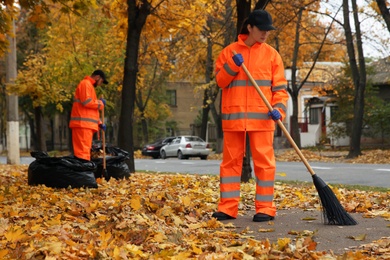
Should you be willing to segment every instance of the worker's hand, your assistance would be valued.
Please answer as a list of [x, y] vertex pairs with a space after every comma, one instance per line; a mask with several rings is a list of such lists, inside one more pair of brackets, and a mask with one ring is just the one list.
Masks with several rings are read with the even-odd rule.
[[235, 63], [237, 66], [241, 66], [241, 65], [244, 61], [244, 60], [241, 54], [239, 53], [237, 54], [235, 54], [232, 58]]
[[277, 120], [281, 119], [281, 115], [279, 111], [276, 109], [273, 110], [269, 112], [268, 111], [268, 116], [269, 116], [274, 120], [276, 121]]
[[100, 99], [102, 102], [105, 107], [106, 105], [106, 100], [104, 98], [100, 98]]
[[106, 129], [106, 125], [104, 124], [99, 124], [99, 128], [103, 130], [105, 133]]

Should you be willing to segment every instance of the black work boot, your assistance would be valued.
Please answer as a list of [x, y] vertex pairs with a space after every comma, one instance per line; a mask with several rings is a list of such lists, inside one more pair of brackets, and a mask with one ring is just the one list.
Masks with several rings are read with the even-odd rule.
[[274, 217], [263, 213], [258, 213], [254, 215], [253, 220], [255, 222], [264, 222], [269, 221], [274, 219]]
[[225, 213], [221, 212], [214, 212], [212, 215], [212, 217], [217, 219], [218, 220], [222, 220], [235, 219], [235, 218]]

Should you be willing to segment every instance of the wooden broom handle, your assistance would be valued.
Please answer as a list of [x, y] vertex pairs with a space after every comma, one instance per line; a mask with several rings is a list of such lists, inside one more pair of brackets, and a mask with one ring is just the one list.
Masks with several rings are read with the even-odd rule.
[[[293, 139], [288, 131], [283, 124], [280, 119], [276, 120], [276, 121], [278, 125], [282, 130], [285, 135], [293, 147], [312, 176], [316, 174], [310, 165]], [[266, 105], [270, 113], [273, 109], [273, 108], [263, 93], [250, 73], [246, 67], [244, 63], [242, 63], [241, 66], [245, 72], [251, 82], [254, 86], [256, 90], [261, 97], [263, 101]], [[237, 52], [233, 50], [233, 54], [236, 56]]]

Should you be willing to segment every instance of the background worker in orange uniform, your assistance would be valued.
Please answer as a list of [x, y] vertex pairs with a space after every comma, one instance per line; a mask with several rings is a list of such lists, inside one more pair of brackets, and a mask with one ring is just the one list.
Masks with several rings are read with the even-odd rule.
[[106, 126], [100, 122], [99, 110], [102, 110], [106, 104], [106, 101], [102, 98], [99, 100], [96, 95], [95, 88], [103, 84], [108, 84], [105, 74], [102, 70], [95, 70], [91, 76], [86, 76], [78, 85], [75, 92], [71, 114], [70, 122], [69, 126], [72, 130], [72, 140], [74, 156], [81, 159], [90, 160], [91, 147], [92, 147], [93, 134], [100, 128], [104, 131], [106, 131]]
[[[266, 10], [255, 10], [247, 18], [238, 37], [238, 41], [231, 44], [222, 50], [216, 62], [216, 82], [222, 90], [222, 124], [224, 133], [223, 158], [220, 168], [220, 200], [217, 211], [211, 216], [221, 220], [237, 218], [240, 195], [240, 178], [242, 170], [243, 158], [245, 153], [246, 133], [249, 135], [251, 152], [252, 153], [256, 183], [255, 207], [256, 211], [252, 221], [258, 222], [272, 220], [276, 214], [276, 207], [273, 201], [275, 170], [276, 170], [273, 143], [275, 125], [274, 121], [285, 117], [288, 94], [286, 90], [287, 82], [284, 76], [284, 65], [278, 52], [265, 42], [271, 30], [276, 30], [272, 25], [272, 18]], [[240, 66], [244, 61], [247, 68], [273, 108], [273, 112], [269, 111], [244, 71]]]

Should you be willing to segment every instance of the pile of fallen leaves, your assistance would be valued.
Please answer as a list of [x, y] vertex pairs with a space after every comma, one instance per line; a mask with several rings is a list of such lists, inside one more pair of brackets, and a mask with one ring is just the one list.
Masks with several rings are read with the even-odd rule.
[[[302, 238], [293, 242], [282, 238], [275, 243], [266, 240], [257, 240], [242, 233], [232, 232], [228, 226], [210, 217], [216, 208], [219, 197], [219, 178], [215, 176], [172, 174], [171, 175], [157, 174], [135, 173], [127, 180], [99, 180], [99, 189], [55, 189], [42, 186], [27, 186], [27, 166], [0, 165], [0, 259], [386, 259], [390, 254], [390, 238], [367, 245], [364, 251], [349, 252], [339, 257], [330, 252], [315, 251], [315, 246], [310, 239]], [[389, 193], [351, 191], [335, 188], [334, 192], [348, 211], [389, 218]], [[275, 199], [279, 209], [298, 208], [312, 208], [321, 210], [315, 188], [307, 186], [302, 187], [276, 183], [275, 188]], [[253, 207], [254, 183], [242, 184], [241, 194], [242, 200], [240, 207], [241, 213]], [[375, 249], [376, 258], [367, 254]]]

